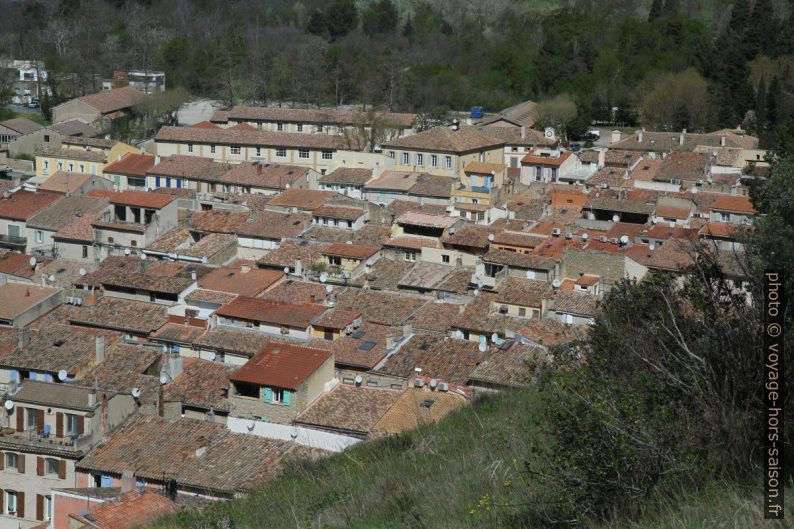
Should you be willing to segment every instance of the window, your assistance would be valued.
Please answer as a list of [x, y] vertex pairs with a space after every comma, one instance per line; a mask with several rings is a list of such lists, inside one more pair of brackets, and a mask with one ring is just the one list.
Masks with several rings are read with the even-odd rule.
[[131, 246], [133, 247], [137, 247], [137, 241], [135, 240], [131, 240], [130, 243]]
[[44, 520], [51, 520], [53, 512], [53, 503], [51, 495], [45, 495], [43, 502], [43, 514]]
[[57, 161], [57, 170], [59, 171], [63, 170], [63, 163], [59, 161], [58, 163]]
[[58, 460], [51, 458], [45, 458], [45, 475], [58, 474], [59, 464]]
[[35, 230], [35, 242], [38, 243], [42, 243], [43, 241], [43, 231], [41, 230]]
[[48, 174], [49, 172], [49, 160], [44, 160], [43, 165], [43, 172], [44, 174]]
[[307, 149], [299, 149], [299, 158], [308, 159], [309, 157], [309, 150]]
[[256, 157], [261, 157], [261, 147], [256, 147]]
[[322, 153], [322, 159], [324, 160], [328, 160], [332, 159], [333, 153], [332, 151], [327, 150], [323, 150]]
[[499, 314], [506, 315], [508, 312], [508, 307], [505, 305], [501, 305], [498, 310]]
[[341, 257], [337, 256], [330, 256], [328, 257], [329, 261], [329, 264], [333, 266], [341, 266]]
[[249, 384], [240, 382], [235, 382], [234, 384], [235, 390], [238, 395], [242, 397], [255, 398], [259, 398], [260, 392], [259, 387], [253, 384]]
[[417, 154], [416, 157], [416, 165], [422, 167], [424, 166], [424, 155], [422, 154]]
[[348, 228], [352, 228], [353, 226], [353, 222], [350, 220], [345, 221], [347, 222], [347, 226]]
[[410, 157], [409, 153], [405, 152], [404, 152], [402, 153], [401, 154], [401, 161], [402, 165], [409, 165], [410, 161]]
[[69, 172], [73, 172], [74, 168], [74, 164], [70, 162], [69, 161], [67, 171]]
[[65, 432], [67, 436], [77, 437], [79, 433], [78, 424], [78, 419], [77, 415], [71, 414], [65, 414], [66, 422], [66, 432]]
[[18, 515], [17, 514], [17, 492], [9, 490], [7, 490], [5, 500], [6, 510], [6, 514], [14, 516]]
[[193, 153], [193, 144], [188, 144], [187, 149], [189, 153]]
[[303, 132], [303, 124], [298, 124], [297, 127], [297, 131], [299, 132]]
[[448, 255], [442, 255], [442, 263], [449, 264], [450, 262], [450, 256]]
[[5, 469], [18, 469], [18, 454], [10, 452], [5, 453]]
[[278, 403], [283, 401], [284, 393], [283, 389], [278, 389], [275, 388], [271, 389], [271, 402]]
[[85, 173], [85, 165], [83, 164], [79, 164], [79, 172], [81, 173]]
[[276, 125], [277, 131], [283, 131], [283, 123], [277, 123]]
[[210, 152], [211, 154], [215, 154], [216, 150], [216, 146], [214, 145], [210, 145]]
[[275, 153], [276, 156], [279, 157], [286, 157], [286, 149], [284, 148], [276, 148]]
[[720, 221], [723, 222], [729, 222], [730, 218], [730, 214], [728, 213], [720, 213]]
[[318, 133], [322, 133], [324, 130], [324, 129], [323, 125], [318, 125], [316, 129]]
[[36, 431], [38, 427], [37, 420], [37, 414], [38, 410], [31, 408], [26, 408], [26, 422], [27, 430], [31, 430]]
[[434, 154], [430, 155], [430, 163], [431, 167], [436, 168], [438, 167], [438, 156]]
[[450, 169], [452, 168], [452, 157], [450, 156], [445, 156], [445, 168]]
[[405, 254], [405, 260], [408, 261], [416, 261], [416, 256], [417, 258], [416, 252], [412, 251], [407, 251]]
[[388, 154], [390, 158], [395, 159], [396, 155], [395, 151], [389, 151], [389, 153]]
[[44, 142], [50, 142], [50, 136], [48, 135], [44, 135]]
[[112, 237], [108, 237], [107, 240], [108, 244], [114, 244], [114, 238]]
[[231, 146], [230, 149], [230, 153], [233, 155], [238, 155], [241, 153], [241, 149], [240, 146]]
[[518, 311], [518, 316], [521, 317], [526, 317], [526, 309], [524, 308], [519, 308]]
[[87, 245], [83, 245], [82, 248], [82, 257], [83, 259], [87, 259], [88, 257], [88, 247]]
[[97, 171], [97, 167], [96, 164], [92, 164], [91, 169], [91, 173], [92, 175], [96, 175]]
[[264, 400], [268, 403], [279, 403], [286, 406], [290, 405], [291, 399], [291, 391], [286, 389], [266, 387], [265, 390], [265, 396]]

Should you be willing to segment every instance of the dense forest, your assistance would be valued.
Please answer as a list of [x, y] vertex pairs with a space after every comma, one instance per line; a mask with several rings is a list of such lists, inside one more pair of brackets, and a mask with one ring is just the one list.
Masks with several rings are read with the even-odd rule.
[[740, 126], [762, 137], [764, 145], [786, 148], [794, 129], [794, 27], [791, 2], [784, 0], [474, 0], [67, 0], [0, 0], [0, 57], [44, 60], [54, 75], [55, 100], [97, 87], [96, 79], [110, 76], [115, 68], [164, 69], [169, 87], [183, 87], [193, 95], [219, 98], [229, 104], [243, 102], [312, 105], [379, 105], [398, 111], [440, 112], [482, 105], [491, 112], [526, 99], [546, 101], [543, 118], [576, 132], [594, 121], [658, 129], [697, 130]]

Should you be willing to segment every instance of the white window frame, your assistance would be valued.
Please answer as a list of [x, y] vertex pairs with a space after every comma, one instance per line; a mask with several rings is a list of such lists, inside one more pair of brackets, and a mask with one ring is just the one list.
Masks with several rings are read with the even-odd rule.
[[310, 153], [309, 149], [300, 149], [298, 150], [299, 158], [303, 159], [307, 159], [310, 158]]
[[280, 122], [278, 123], [276, 123], [276, 130], [280, 132], [284, 130], [284, 124]]
[[78, 166], [79, 171], [77, 172], [84, 173], [85, 173], [85, 165], [81, 163]]
[[45, 521], [51, 520], [53, 515], [53, 500], [52, 495], [43, 495], [44, 501], [43, 516]]
[[424, 165], [424, 155], [421, 153], [417, 153], [416, 156], [416, 165], [420, 167], [423, 167]]
[[303, 132], [303, 124], [297, 124], [297, 131], [299, 132]]
[[14, 469], [14, 470], [18, 469], [19, 461], [19, 454], [14, 452], [6, 452], [5, 455], [4, 468], [7, 469]]
[[448, 169], [452, 169], [453, 164], [452, 161], [452, 156], [448, 155], [446, 155], [445, 158], [445, 168]]
[[410, 154], [407, 152], [402, 152], [401, 155], [401, 165], [409, 165], [410, 163]]
[[279, 388], [271, 388], [271, 403], [279, 403], [283, 402], [284, 390]]
[[[18, 500], [17, 492], [12, 490], [6, 490], [4, 495], [6, 495], [4, 504], [5, 506], [5, 514], [13, 516], [17, 516], [17, 507], [18, 509], [17, 498]], [[12, 502], [13, 504], [13, 510], [12, 507]]]
[[281, 147], [283, 148], [276, 148], [275, 151], [275, 156], [280, 158], [284, 158], [288, 155], [287, 154], [286, 148]]
[[194, 151], [194, 147], [192, 143], [188, 143], [190, 144], [187, 144], [187, 149], [188, 153], [193, 153]]
[[323, 150], [322, 153], [322, 159], [325, 160], [331, 160], [333, 157], [333, 151], [325, 150]]
[[44, 238], [42, 230], [35, 230], [34, 232], [35, 238], [35, 242], [38, 243], [43, 243], [43, 238]]
[[216, 146], [213, 144], [214, 145], [210, 145], [210, 152], [211, 154], [215, 154], [216, 150]]
[[45, 458], [45, 462], [44, 466], [45, 474], [46, 476], [53, 475], [58, 475], [58, 469], [59, 463], [57, 459], [53, 458]]
[[239, 155], [241, 152], [241, 147], [238, 145], [234, 145], [236, 146], [230, 146], [230, 154], [233, 155]]
[[49, 174], [49, 160], [45, 159], [44, 161], [43, 159], [43, 174]]
[[74, 164], [71, 162], [69, 162], [67, 166], [68, 167], [67, 172], [73, 172], [74, 168]]

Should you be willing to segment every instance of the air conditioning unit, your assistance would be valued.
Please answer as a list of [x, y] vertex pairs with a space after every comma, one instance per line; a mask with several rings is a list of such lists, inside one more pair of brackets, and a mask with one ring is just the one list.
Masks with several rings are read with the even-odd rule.
[[601, 236], [600, 239], [601, 242], [604, 243], [608, 242], [608, 237], [604, 236]]
[[611, 241], [612, 244], [617, 244], [619, 243], [619, 239], [617, 238], [612, 238]]
[[441, 391], [445, 392], [449, 390], [449, 388], [448, 383], [444, 382], [440, 382], [438, 386], [438, 390]]
[[558, 228], [553, 228], [552, 231], [552, 235], [554, 236], [558, 236], [561, 234], [561, 230]]
[[415, 385], [415, 387], [420, 388], [424, 386], [424, 382], [422, 379], [416, 378], [414, 383]]
[[83, 303], [83, 299], [80, 297], [75, 297], [74, 300], [74, 304], [78, 306], [81, 306]]

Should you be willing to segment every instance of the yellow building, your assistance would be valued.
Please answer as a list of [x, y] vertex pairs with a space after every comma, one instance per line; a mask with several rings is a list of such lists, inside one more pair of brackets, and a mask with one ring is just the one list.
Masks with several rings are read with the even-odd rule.
[[108, 164], [120, 159], [126, 153], [140, 154], [140, 150], [125, 143], [107, 139], [76, 137], [63, 137], [60, 148], [43, 148], [36, 151], [36, 176], [42, 180], [59, 171], [89, 174], [101, 176], [105, 168]]
[[415, 171], [454, 177], [459, 177], [467, 165], [472, 162], [503, 163], [503, 155], [504, 141], [479, 132], [470, 127], [462, 127], [455, 123], [450, 127], [438, 127], [388, 142], [382, 147], [387, 156], [393, 159], [396, 171]]

